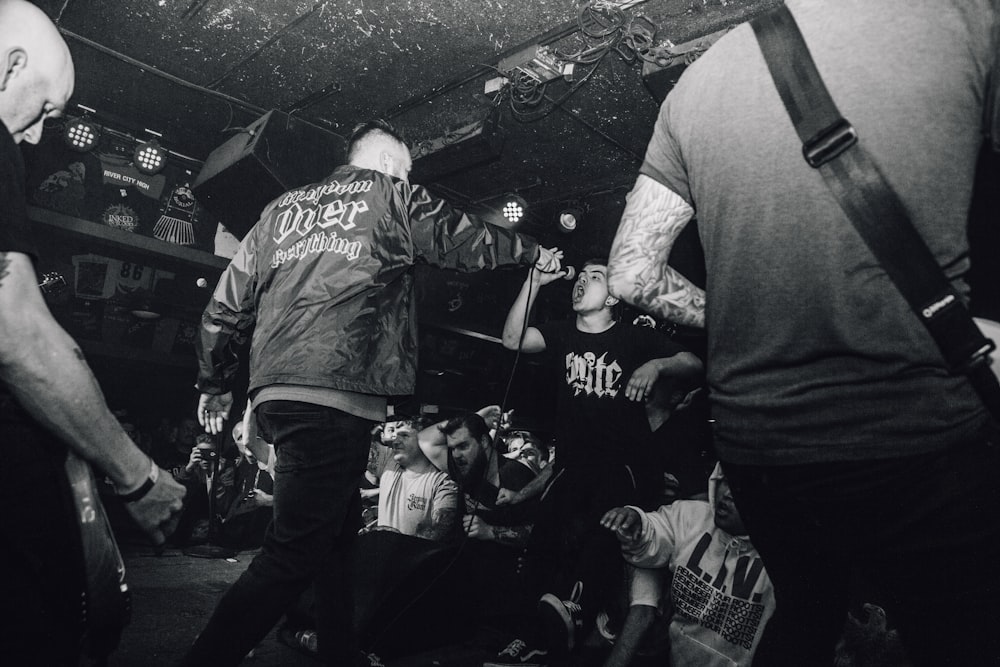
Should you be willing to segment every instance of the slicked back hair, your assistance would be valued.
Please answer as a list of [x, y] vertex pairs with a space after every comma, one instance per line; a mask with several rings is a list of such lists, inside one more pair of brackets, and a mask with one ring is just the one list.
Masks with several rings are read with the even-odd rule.
[[472, 412], [467, 414], [458, 416], [451, 419], [443, 426], [439, 429], [447, 436], [453, 434], [463, 427], [467, 428], [471, 436], [479, 442], [483, 442], [484, 436], [488, 442], [490, 440], [489, 429], [484, 419], [477, 413]]
[[406, 146], [406, 142], [399, 132], [388, 122], [382, 119], [372, 119], [356, 125], [352, 130], [347, 143], [346, 159], [350, 163], [357, 153], [361, 150], [368, 139], [379, 138], [389, 138]]

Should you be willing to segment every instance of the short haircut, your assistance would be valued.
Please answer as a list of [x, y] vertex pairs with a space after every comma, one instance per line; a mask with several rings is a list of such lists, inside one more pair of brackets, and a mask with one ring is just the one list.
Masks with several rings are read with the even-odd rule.
[[356, 154], [362, 149], [369, 138], [389, 138], [406, 146], [406, 142], [400, 133], [389, 123], [382, 119], [372, 119], [354, 126], [347, 142], [346, 158], [348, 162], [352, 161]]
[[465, 427], [473, 438], [481, 442], [484, 437], [490, 439], [489, 429], [484, 419], [477, 413], [471, 412], [466, 414], [455, 417], [447, 421], [440, 429], [446, 436], [452, 435], [463, 427]]
[[594, 266], [592, 265], [601, 266], [607, 268], [608, 264], [607, 258], [599, 257], [591, 257], [584, 261], [581, 268], [585, 268], [588, 266]]

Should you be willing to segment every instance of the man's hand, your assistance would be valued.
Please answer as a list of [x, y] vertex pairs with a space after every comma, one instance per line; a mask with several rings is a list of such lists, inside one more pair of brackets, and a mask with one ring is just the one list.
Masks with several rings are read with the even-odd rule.
[[518, 493], [509, 489], [504, 488], [500, 488], [497, 496], [496, 505], [499, 506], [516, 504], [518, 501]]
[[606, 512], [600, 521], [601, 525], [614, 533], [623, 547], [630, 548], [636, 547], [640, 536], [642, 524], [641, 517], [637, 511], [628, 507], [618, 507]]
[[534, 266], [538, 273], [556, 275], [560, 271], [563, 252], [556, 247], [549, 249], [539, 246], [539, 256]]
[[494, 535], [492, 527], [476, 515], [471, 515], [463, 518], [463, 529], [466, 535], [471, 538], [483, 540], [494, 540]]
[[475, 413], [481, 416], [490, 430], [496, 429], [500, 422], [501, 416], [501, 409], [499, 405], [490, 405], [479, 409]]
[[630, 401], [644, 402], [652, 392], [655, 384], [659, 378], [660, 369], [658, 360], [650, 360], [642, 365], [634, 371], [627, 384], [626, 389], [626, 396]]
[[550, 249], [540, 248], [540, 255], [539, 259], [534, 266], [534, 270], [529, 273], [529, 278], [535, 285], [542, 286], [549, 284], [566, 276], [566, 271], [562, 269], [561, 262], [563, 258], [563, 252], [556, 247]]
[[157, 480], [152, 488], [146, 495], [138, 500], [124, 504], [125, 508], [132, 516], [143, 531], [149, 535], [155, 545], [162, 545], [168, 536], [173, 533], [181, 516], [183, 501], [186, 491], [183, 485], [177, 482], [168, 471], [160, 469]]
[[233, 401], [233, 397], [231, 391], [224, 394], [217, 395], [202, 393], [200, 396], [197, 414], [198, 421], [208, 433], [215, 435], [222, 432], [224, 421], [228, 418]]
[[267, 507], [273, 507], [273, 495], [265, 492], [260, 489], [255, 488], [248, 496], [248, 501], [254, 508]]

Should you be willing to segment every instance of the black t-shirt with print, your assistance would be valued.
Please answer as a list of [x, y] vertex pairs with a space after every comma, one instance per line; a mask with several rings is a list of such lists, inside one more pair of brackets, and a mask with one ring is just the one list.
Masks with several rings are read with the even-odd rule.
[[590, 465], [635, 464], [642, 449], [650, 446], [650, 431], [643, 402], [627, 400], [625, 389], [634, 371], [649, 360], [672, 356], [685, 350], [661, 333], [650, 328], [619, 323], [598, 334], [578, 331], [574, 320], [545, 323], [537, 327], [544, 338], [550, 367], [557, 376], [555, 435], [557, 452], [556, 465], [560, 467]]

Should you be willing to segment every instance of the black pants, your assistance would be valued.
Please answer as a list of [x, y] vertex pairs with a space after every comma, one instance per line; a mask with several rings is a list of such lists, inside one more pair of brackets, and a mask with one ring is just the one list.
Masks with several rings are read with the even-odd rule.
[[256, 410], [262, 436], [276, 445], [277, 461], [274, 478], [274, 517], [266, 533], [262, 550], [232, 587], [224, 594], [208, 624], [184, 660], [184, 664], [217, 667], [239, 664], [310, 584], [315, 581], [317, 626], [320, 656], [327, 664], [351, 667], [359, 658], [358, 642], [353, 629], [354, 606], [352, 565], [353, 549], [360, 524], [360, 497], [357, 486], [367, 463], [371, 422], [332, 408], [292, 401], [269, 401]]
[[75, 510], [64, 470], [66, 447], [40, 425], [35, 422], [8, 396], [0, 396], [0, 440], [3, 450], [3, 475], [0, 487], [0, 614], [0, 645], [9, 664], [50, 666], [77, 665], [82, 622], [80, 594], [85, 584], [83, 556]]
[[1000, 665], [1000, 443], [991, 435], [939, 451], [899, 459], [765, 467], [723, 464], [742, 517], [774, 585], [777, 607], [757, 654], [754, 665], [832, 665], [834, 646], [844, 626], [853, 581], [862, 581], [880, 596], [875, 602], [886, 608], [889, 626], [897, 628], [913, 665]]
[[622, 582], [623, 561], [619, 544], [614, 534], [600, 526], [599, 522], [604, 513], [614, 507], [638, 503], [638, 493], [631, 469], [623, 465], [579, 466], [557, 471], [543, 494], [527, 548], [526, 582], [536, 602], [540, 594], [553, 593], [563, 600], [568, 598], [575, 581], [583, 582], [581, 605], [584, 636], [592, 627], [597, 614], [614, 596]]

